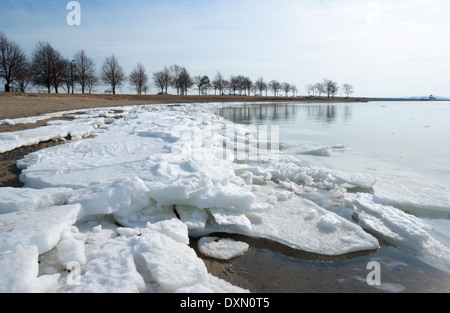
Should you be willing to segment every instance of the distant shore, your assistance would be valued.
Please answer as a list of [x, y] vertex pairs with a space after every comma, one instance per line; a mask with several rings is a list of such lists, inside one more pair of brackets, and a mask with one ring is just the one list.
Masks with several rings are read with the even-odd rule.
[[245, 96], [218, 96], [210, 95], [206, 96], [192, 95], [185, 96], [169, 95], [129, 95], [73, 94], [45, 94], [29, 93], [25, 94], [17, 93], [0, 93], [0, 120], [34, 116], [55, 112], [73, 110], [104, 107], [114, 107], [132, 105], [159, 104], [194, 103], [227, 102], [308, 102], [366, 102], [366, 100], [355, 98], [301, 97]]
[[51, 113], [65, 111], [107, 107], [118, 107], [132, 105], [168, 104], [187, 103], [235, 102], [246, 103], [271, 102], [293, 102], [316, 103], [340, 103], [344, 102], [355, 103], [361, 103], [375, 101], [431, 101], [426, 99], [394, 98], [350, 97], [351, 98], [339, 97], [330, 98], [326, 97], [301, 97], [247, 96], [227, 96], [205, 95], [189, 95], [185, 96], [171, 95], [125, 95], [119, 94], [115, 95], [97, 94], [74, 94], [14, 93], [10, 93], [0, 92], [0, 120], [36, 116]]

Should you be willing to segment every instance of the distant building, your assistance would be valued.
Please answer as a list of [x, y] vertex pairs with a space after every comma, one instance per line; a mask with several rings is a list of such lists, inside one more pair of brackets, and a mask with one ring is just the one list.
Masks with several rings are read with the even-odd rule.
[[429, 98], [429, 100], [436, 100], [436, 98], [432, 95], [430, 95]]

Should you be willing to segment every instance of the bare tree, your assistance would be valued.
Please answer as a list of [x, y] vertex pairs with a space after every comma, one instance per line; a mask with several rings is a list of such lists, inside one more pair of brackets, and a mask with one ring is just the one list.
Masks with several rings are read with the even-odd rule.
[[234, 96], [236, 93], [236, 91], [240, 89], [240, 80], [239, 76], [231, 76], [231, 77], [229, 81], [229, 87], [233, 92]]
[[74, 87], [75, 81], [79, 80], [78, 79], [77, 76], [78, 76], [75, 70], [74, 61], [70, 61], [65, 59], [66, 65], [66, 71], [64, 79], [62, 83], [62, 86], [64, 90], [68, 93], [72, 92], [73, 95], [74, 91], [75, 85]]
[[55, 49], [56, 56], [55, 54], [55, 59], [54, 66], [52, 70], [52, 83], [55, 90], [55, 94], [59, 92], [59, 87], [66, 83], [70, 80], [70, 63], [67, 59], [63, 58]]
[[96, 66], [92, 58], [88, 57], [83, 49], [75, 54], [73, 62], [74, 69], [75, 75], [74, 73], [75, 81], [81, 86], [82, 94], [86, 93], [85, 92], [85, 88], [87, 87], [89, 76], [95, 75], [95, 68]]
[[274, 95], [275, 97], [278, 96], [278, 91], [282, 89], [282, 84], [279, 82], [275, 80], [272, 80], [269, 84], [270, 89], [274, 92]]
[[18, 69], [17, 74], [16, 76], [15, 74], [15, 82], [20, 91], [23, 93], [27, 92], [30, 88], [31, 80], [32, 82], [33, 72], [31, 63], [27, 60], [26, 62], [21, 64]]
[[131, 73], [129, 77], [129, 81], [131, 85], [136, 91], [138, 95], [141, 95], [145, 88], [148, 84], [149, 80], [148, 76], [144, 67], [141, 63], [138, 63], [136, 67]]
[[259, 90], [259, 94], [261, 97], [264, 90], [265, 90], [267, 85], [262, 77], [260, 77], [254, 84], [255, 87], [258, 92]]
[[182, 75], [183, 69], [181, 66], [177, 65], [173, 65], [170, 67], [171, 79], [170, 86], [176, 89], [177, 91], [177, 95], [180, 95], [181, 85]]
[[223, 92], [226, 86], [226, 81], [220, 71], [219, 71], [212, 82], [212, 84], [215, 89], [215, 90], [219, 90], [219, 94], [223, 95]]
[[199, 95], [204, 94], [206, 94], [208, 89], [212, 86], [210, 81], [209, 77], [205, 75], [206, 76], [195, 76], [194, 79], [194, 83], [196, 87], [197, 87], [199, 91]]
[[49, 44], [41, 41], [37, 43], [37, 44], [32, 57], [33, 78], [33, 82], [37, 85], [46, 87], [49, 94], [51, 91], [52, 84], [51, 77], [51, 68], [50, 64], [51, 62], [51, 58], [49, 50], [51, 48]]
[[173, 65], [170, 67], [171, 81], [170, 85], [177, 90], [177, 95], [182, 95], [187, 94], [188, 89], [190, 89], [194, 84], [193, 80], [188, 71], [185, 67], [177, 65]]
[[318, 83], [314, 85], [315, 90], [318, 92], [319, 99], [321, 96], [321, 94], [326, 93], [326, 88], [324, 84], [322, 83]]
[[354, 89], [352, 85], [348, 84], [343, 84], [342, 88], [343, 88], [347, 98], [349, 98], [349, 95], [354, 93]]
[[91, 72], [90, 72], [86, 79], [86, 86], [88, 90], [88, 93], [91, 94], [94, 92], [94, 88], [100, 83], [100, 81], [96, 73], [95, 69]]
[[123, 85], [126, 80], [126, 76], [124, 70], [120, 65], [115, 55], [110, 56], [112, 57], [107, 57], [104, 62], [101, 68], [101, 80], [107, 85], [111, 86], [113, 94], [116, 95], [116, 88]]
[[291, 85], [290, 84], [285, 82], [284, 84], [283, 82], [281, 87], [284, 92], [285, 92], [285, 96], [287, 97], [289, 92], [290, 92], [291, 88]]
[[208, 89], [211, 87], [211, 83], [209, 77], [205, 75], [205, 76], [202, 77], [198, 85], [200, 90], [202, 94], [207, 94]]
[[181, 93], [183, 95], [187, 95], [188, 90], [194, 86], [194, 81], [188, 71], [185, 67], [182, 67], [179, 76], [179, 81]]
[[243, 77], [241, 82], [243, 90], [246, 91], [247, 95], [250, 96], [251, 89], [253, 85], [253, 84], [252, 80], [248, 77]]
[[161, 94], [167, 94], [168, 90], [169, 87], [172, 81], [172, 76], [170, 70], [166, 65], [163, 70], [158, 72], [153, 73], [153, 80], [156, 87], [161, 90]]
[[325, 91], [327, 94], [328, 98], [333, 97], [338, 93], [339, 89], [339, 87], [337, 83], [329, 79], [324, 79], [323, 84], [324, 88], [325, 86]]
[[24, 67], [28, 64], [28, 60], [25, 53], [22, 50], [16, 43], [8, 39], [6, 35], [2, 32], [0, 32], [0, 78], [3, 78], [6, 82], [5, 91], [8, 92], [10, 91], [9, 86], [17, 79]]
[[250, 86], [251, 89], [251, 83], [252, 85], [251, 79], [242, 75], [239, 75], [235, 77], [235, 82], [237, 90], [239, 90], [239, 93], [242, 97], [243, 92], [246, 92], [247, 88], [247, 86]]
[[60, 53], [53, 48], [48, 42], [39, 41], [33, 53], [32, 63], [33, 73], [33, 81], [36, 85], [45, 86], [50, 94], [51, 88], [54, 87], [56, 93], [58, 93], [58, 89], [67, 79], [68, 71], [67, 64], [67, 60], [62, 57]]

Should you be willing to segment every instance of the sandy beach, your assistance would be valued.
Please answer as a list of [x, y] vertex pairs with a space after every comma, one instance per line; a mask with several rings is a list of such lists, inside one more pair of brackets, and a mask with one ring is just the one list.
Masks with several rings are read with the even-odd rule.
[[294, 102], [342, 102], [346, 101], [353, 102], [357, 102], [361, 101], [357, 99], [333, 98], [331, 99], [325, 98], [290, 97], [228, 96], [203, 96], [149, 95], [114, 95], [48, 94], [40, 94], [0, 93], [0, 120], [41, 115], [47, 113], [91, 108], [112, 107], [131, 105], [160, 104], [193, 103], [214, 102], [283, 102], [287, 101]]

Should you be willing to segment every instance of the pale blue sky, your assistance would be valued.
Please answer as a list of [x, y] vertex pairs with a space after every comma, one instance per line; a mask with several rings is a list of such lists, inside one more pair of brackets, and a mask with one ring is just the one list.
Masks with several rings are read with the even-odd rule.
[[[164, 0], [154, 1], [132, 0], [80, 0], [82, 26], [69, 26], [66, 22], [68, 0], [48, 0], [44, 1], [20, 0], [8, 1], [0, 0], [0, 29], [30, 54], [38, 40], [48, 41], [66, 57], [70, 59], [77, 50], [83, 49], [100, 65], [106, 56], [115, 54], [128, 74], [138, 62], [142, 62], [150, 74], [166, 65], [179, 64], [187, 67], [192, 75], [208, 75], [212, 78], [219, 70], [226, 76], [242, 74], [255, 80], [261, 76], [268, 80], [272, 79], [294, 83], [303, 95], [306, 85], [329, 78], [341, 83], [354, 84], [356, 96], [415, 96], [432, 94], [450, 97], [450, 1], [446, 0], [267, 0]], [[130, 92], [127, 87], [122, 92]]]

